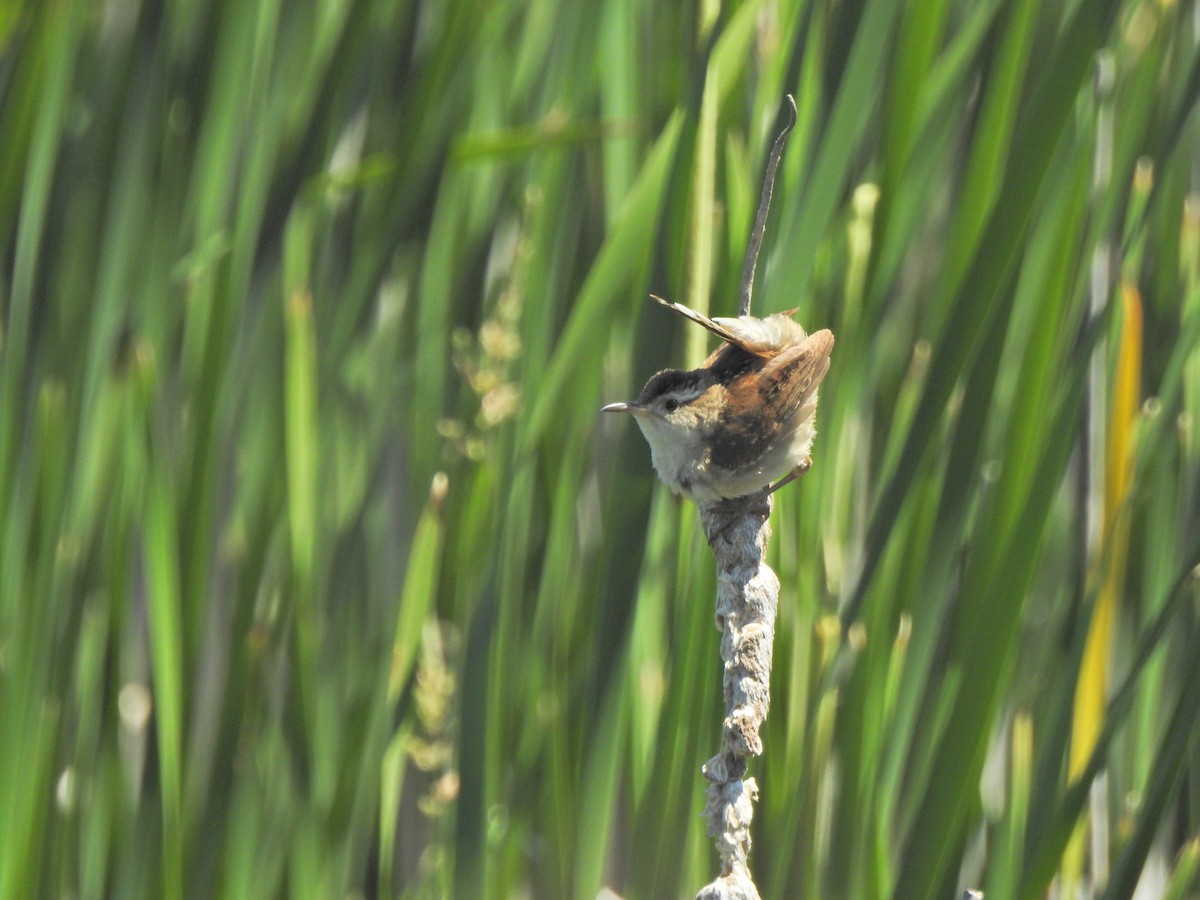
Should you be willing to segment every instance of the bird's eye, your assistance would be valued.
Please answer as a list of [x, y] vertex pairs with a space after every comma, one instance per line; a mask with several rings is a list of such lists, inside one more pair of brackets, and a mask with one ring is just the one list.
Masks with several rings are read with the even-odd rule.
[[677, 410], [680, 405], [679, 401], [673, 398], [670, 398], [664, 404], [665, 411], [669, 413]]

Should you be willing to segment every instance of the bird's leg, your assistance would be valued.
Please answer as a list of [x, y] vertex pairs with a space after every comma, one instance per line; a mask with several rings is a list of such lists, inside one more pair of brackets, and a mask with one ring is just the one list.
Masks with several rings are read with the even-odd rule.
[[799, 465], [769, 488], [768, 493], [772, 494], [807, 472], [811, 468], [812, 462], [811, 456], [807, 456]]

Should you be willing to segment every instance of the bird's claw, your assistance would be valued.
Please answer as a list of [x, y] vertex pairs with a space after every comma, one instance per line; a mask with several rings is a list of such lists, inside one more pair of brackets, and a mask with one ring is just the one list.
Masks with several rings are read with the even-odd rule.
[[812, 460], [811, 456], [807, 456], [793, 470], [770, 487], [768, 493], [771, 495], [797, 478], [807, 473], [812, 465]]

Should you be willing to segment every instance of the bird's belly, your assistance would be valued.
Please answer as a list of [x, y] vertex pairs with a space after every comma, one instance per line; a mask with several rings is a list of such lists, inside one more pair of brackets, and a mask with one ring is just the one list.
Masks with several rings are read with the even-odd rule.
[[755, 493], [792, 471], [808, 456], [815, 432], [811, 408], [803, 411], [799, 425], [768, 447], [757, 457], [738, 467], [728, 468], [714, 464], [708, 451], [696, 445], [686, 446], [663, 440], [650, 440], [652, 463], [661, 480], [674, 491], [698, 503], [713, 502], [745, 496]]
[[702, 498], [709, 501], [734, 498], [753, 494], [789, 473], [803, 462], [809, 454], [815, 434], [814, 422], [810, 417], [793, 431], [768, 448], [755, 460], [744, 466], [732, 469], [727, 469], [709, 464], [704, 473], [704, 491], [712, 496]]

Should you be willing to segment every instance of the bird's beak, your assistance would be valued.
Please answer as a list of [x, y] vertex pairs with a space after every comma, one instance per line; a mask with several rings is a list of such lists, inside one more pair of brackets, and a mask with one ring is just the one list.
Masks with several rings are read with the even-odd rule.
[[646, 411], [643, 406], [635, 402], [615, 402], [602, 407], [602, 412], [618, 412], [623, 411], [637, 414]]

